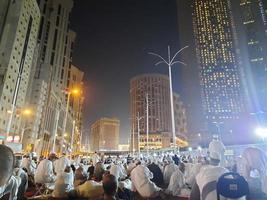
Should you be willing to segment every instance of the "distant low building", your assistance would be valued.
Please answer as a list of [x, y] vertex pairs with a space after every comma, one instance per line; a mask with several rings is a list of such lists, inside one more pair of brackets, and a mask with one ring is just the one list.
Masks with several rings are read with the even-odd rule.
[[118, 150], [119, 140], [119, 136], [120, 122], [118, 119], [114, 118], [102, 118], [94, 122], [91, 126], [90, 143], [90, 147], [91, 151], [103, 151]]
[[119, 144], [118, 146], [118, 150], [121, 151], [129, 151], [129, 144]]

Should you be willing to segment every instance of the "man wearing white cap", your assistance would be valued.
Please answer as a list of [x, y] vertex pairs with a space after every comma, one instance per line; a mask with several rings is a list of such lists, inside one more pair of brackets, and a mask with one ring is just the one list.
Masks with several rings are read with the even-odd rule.
[[169, 184], [170, 180], [171, 177], [174, 172], [180, 168], [175, 164], [174, 165], [174, 161], [170, 161], [168, 162], [170, 163], [165, 166], [163, 176], [164, 182], [166, 185]]
[[120, 180], [123, 179], [127, 177], [127, 175], [125, 171], [121, 165], [116, 162], [112, 164], [109, 170], [111, 172], [109, 173], [113, 175], [118, 179], [116, 180]]
[[42, 184], [47, 183], [51, 183], [55, 181], [55, 175], [53, 169], [53, 163], [52, 163], [55, 159], [55, 154], [51, 153], [48, 159], [45, 159], [40, 162], [36, 170], [36, 172], [34, 178], [36, 183], [40, 183]]
[[139, 164], [132, 170], [131, 175], [131, 179], [133, 184], [134, 190], [138, 190], [137, 191], [142, 197], [147, 198], [152, 198], [156, 197], [160, 195], [161, 188], [157, 187], [151, 180], [153, 177], [153, 175], [146, 166], [144, 166]]
[[69, 159], [67, 157], [65, 151], [60, 158], [54, 161], [54, 166], [55, 172], [56, 174], [60, 174], [60, 173], [64, 172], [64, 171], [66, 167], [71, 165], [71, 163]]
[[209, 152], [215, 152], [219, 154], [221, 158], [220, 165], [223, 166], [224, 166], [224, 156], [225, 148], [224, 144], [220, 141], [218, 135], [213, 135], [213, 138], [209, 145]]
[[225, 168], [219, 166], [220, 162], [220, 155], [216, 152], [210, 152], [210, 158], [209, 165], [203, 166], [200, 170], [196, 177], [196, 181], [194, 185], [193, 186], [190, 197], [190, 200], [195, 200], [199, 199], [206, 200], [213, 200], [217, 199], [216, 188], [216, 183], [220, 176], [229, 171]]

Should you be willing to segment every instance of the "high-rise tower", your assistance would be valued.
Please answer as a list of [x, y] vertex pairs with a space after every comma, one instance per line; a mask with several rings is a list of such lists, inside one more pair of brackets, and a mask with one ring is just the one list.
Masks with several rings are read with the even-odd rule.
[[[190, 91], [190, 96], [192, 96], [192, 92], [200, 90], [201, 94], [197, 93], [193, 93], [195, 95], [194, 100], [201, 96], [201, 102], [194, 101], [191, 107], [196, 108], [202, 104], [205, 128], [206, 130], [210, 124], [235, 119], [239, 119], [241, 114], [245, 110], [244, 101], [244, 95], [241, 77], [241, 69], [237, 45], [236, 30], [232, 15], [231, 5], [230, 1], [220, 0], [193, 0], [187, 1], [182, 0], [177, 2], [178, 8], [178, 15], [180, 38], [181, 44], [190, 45], [191, 50], [191, 54], [184, 58], [185, 62], [188, 62], [190, 70], [185, 69], [184, 77], [192, 81], [185, 80], [185, 89]], [[190, 119], [195, 117], [188, 114], [189, 122], [189, 130], [190, 132]], [[183, 10], [188, 10], [187, 14]], [[198, 108], [197, 112], [202, 112]], [[186, 18], [183, 14], [187, 15]], [[191, 32], [194, 34], [189, 34]]]

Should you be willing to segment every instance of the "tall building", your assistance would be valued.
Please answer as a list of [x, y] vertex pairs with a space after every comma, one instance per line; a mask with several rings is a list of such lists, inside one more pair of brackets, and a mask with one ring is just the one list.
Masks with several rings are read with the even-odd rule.
[[19, 135], [21, 130], [20, 126], [23, 116], [18, 112], [27, 106], [26, 101], [27, 90], [33, 68], [34, 58], [36, 48], [38, 31], [40, 20], [40, 12], [37, 4], [35, 0], [25, 0], [17, 1], [5, 0], [0, 2], [0, 135], [2, 140], [9, 129], [9, 136]]
[[[147, 106], [147, 98], [148, 100], [148, 121], [149, 143], [149, 148], [154, 149], [165, 147], [169, 147], [171, 140], [171, 112], [170, 99], [169, 80], [168, 76], [160, 74], [143, 74], [132, 78], [130, 82], [130, 101], [131, 123], [132, 130], [131, 143], [131, 149], [138, 150], [138, 143], [143, 150], [146, 146], [147, 118], [147, 114], [146, 110]], [[174, 95], [174, 108], [177, 115], [175, 116], [176, 126], [176, 135], [186, 135], [187, 130], [186, 126], [186, 122], [183, 121], [186, 118], [184, 110], [180, 99], [178, 95]], [[139, 120], [140, 138], [140, 145], [138, 142], [138, 122]], [[180, 123], [182, 121], [184, 122]]]
[[233, 15], [238, 28], [238, 37], [241, 53], [242, 62], [244, 67], [244, 74], [246, 82], [245, 81], [248, 97], [247, 101], [250, 112], [258, 113], [259, 112], [267, 112], [267, 90], [265, 86], [267, 79], [267, 53], [266, 55], [267, 47], [267, 14], [265, 13], [266, 7], [266, 1], [258, 0], [242, 0], [236, 1], [232, 0], [234, 10]]
[[230, 8], [230, 4], [228, 1], [218, 0], [203, 1], [197, 0], [194, 3], [193, 24], [195, 39], [197, 58], [200, 69], [200, 74], [202, 93], [202, 100], [204, 107], [205, 116], [208, 121], [218, 121], [226, 119], [236, 119], [240, 117], [240, 113], [244, 110], [244, 105], [241, 85], [240, 74], [236, 52], [235, 39], [235, 35], [234, 25], [232, 21], [232, 14]]
[[90, 147], [91, 151], [107, 151], [118, 150], [119, 140], [119, 136], [120, 122], [118, 119], [112, 118], [101, 118], [95, 122], [91, 125], [90, 142]]
[[[241, 113], [245, 111], [243, 87], [241, 77], [242, 70], [240, 65], [237, 44], [235, 25], [232, 15], [232, 10], [230, 1], [220, 0], [197, 0], [185, 1], [181, 1], [177, 1], [178, 9], [178, 15], [181, 35], [180, 39], [182, 44], [188, 42], [191, 46], [192, 52], [185, 61], [193, 64], [192, 68], [194, 77], [198, 74], [199, 83], [194, 83], [196, 89], [200, 84], [201, 99], [205, 121], [204, 129], [209, 129], [210, 124], [240, 119]], [[185, 8], [188, 9], [187, 17], [181, 15], [186, 11], [181, 11]], [[191, 36], [186, 36], [185, 33], [189, 35], [190, 32], [192, 32]], [[186, 77], [191, 76], [188, 73]], [[197, 132], [194, 133], [196, 136]]]
[[179, 28], [179, 42], [181, 47], [188, 46], [186, 53], [181, 54], [181, 58], [188, 66], [181, 66], [182, 72], [182, 77], [181, 75], [183, 85], [182, 90], [182, 97], [186, 111], [187, 120], [188, 128], [188, 135], [190, 140], [196, 135], [200, 132], [205, 131], [205, 119], [203, 109], [201, 96], [200, 77], [200, 70], [197, 59], [196, 54], [195, 40], [193, 32], [193, 22], [192, 18], [193, 8], [193, 0], [177, 0], [178, 30]]
[[[71, 112], [67, 110], [67, 94], [64, 92], [67, 91], [67, 83], [69, 78], [69, 74], [71, 70], [72, 54], [76, 34], [69, 29], [69, 19], [73, 4], [73, 0], [37, 0], [41, 13], [41, 18], [40, 27], [38, 35], [38, 45], [39, 45], [37, 62], [36, 67], [32, 90], [31, 106], [39, 111], [31, 123], [28, 125], [33, 127], [28, 131], [29, 137], [34, 143], [34, 150], [41, 154], [45, 154], [52, 150], [53, 143], [56, 146], [55, 151], [60, 152], [68, 150], [72, 132], [73, 132], [73, 116]], [[67, 120], [66, 127], [64, 133], [64, 121], [67, 115]], [[34, 127], [36, 127], [34, 132]]]

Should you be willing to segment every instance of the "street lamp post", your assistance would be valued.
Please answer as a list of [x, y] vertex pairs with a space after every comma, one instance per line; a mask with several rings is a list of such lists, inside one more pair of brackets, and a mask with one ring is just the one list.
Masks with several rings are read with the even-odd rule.
[[68, 92], [67, 101], [65, 113], [63, 125], [62, 134], [65, 134], [67, 121], [69, 108], [69, 105], [71, 92], [70, 91]]
[[139, 113], [138, 111], [137, 122], [138, 136], [137, 134], [138, 142], [138, 157], [140, 157], [140, 119], [142, 118], [139, 117]]
[[135, 132], [135, 125], [134, 122], [132, 128], [133, 134], [132, 132], [133, 135], [132, 140], [133, 150], [132, 148], [133, 152], [133, 156], [135, 152], [134, 143], [135, 145], [134, 141], [135, 137], [134, 138]]
[[55, 145], [57, 134], [58, 125], [59, 117], [60, 113], [58, 109], [56, 109], [56, 118], [54, 132], [53, 137], [54, 135], [53, 139], [52, 152], [55, 152]]
[[72, 132], [71, 139], [71, 144], [70, 148], [71, 146], [71, 150], [73, 153], [73, 142], [74, 138], [75, 128], [76, 121], [74, 119], [73, 122]]
[[174, 61], [174, 60], [179, 53], [185, 49], [189, 47], [187, 46], [186, 46], [182, 48], [178, 51], [175, 54], [171, 59], [170, 51], [170, 47], [168, 45], [168, 60], [164, 59], [161, 55], [151, 52], [148, 53], [151, 55], [153, 55], [161, 59], [160, 60], [160, 61], [155, 64], [156, 66], [163, 63], [167, 65], [169, 69], [169, 78], [170, 96], [171, 112], [172, 130], [172, 134], [174, 147], [176, 147], [176, 141], [175, 143], [176, 138], [175, 129], [175, 123], [174, 112], [173, 97], [172, 80], [172, 74], [171, 67], [175, 64], [179, 63], [185, 65], [187, 65], [183, 62], [179, 61]]
[[[69, 109], [70, 98], [71, 94], [78, 94], [80, 91], [78, 89], [74, 89], [72, 90], [71, 90], [67, 92], [68, 96], [67, 97], [67, 101], [65, 113], [64, 119], [63, 123], [62, 134], [66, 134], [65, 131], [66, 131], [66, 127], [68, 115]], [[64, 139], [62, 136], [62, 144], [64, 140]]]
[[148, 97], [148, 93], [146, 93], [146, 143], [147, 157], [149, 153], [148, 143], [149, 141], [149, 120], [148, 122], [149, 118], [149, 110], [148, 110], [149, 108], [149, 104], [148, 99], [149, 101]]

